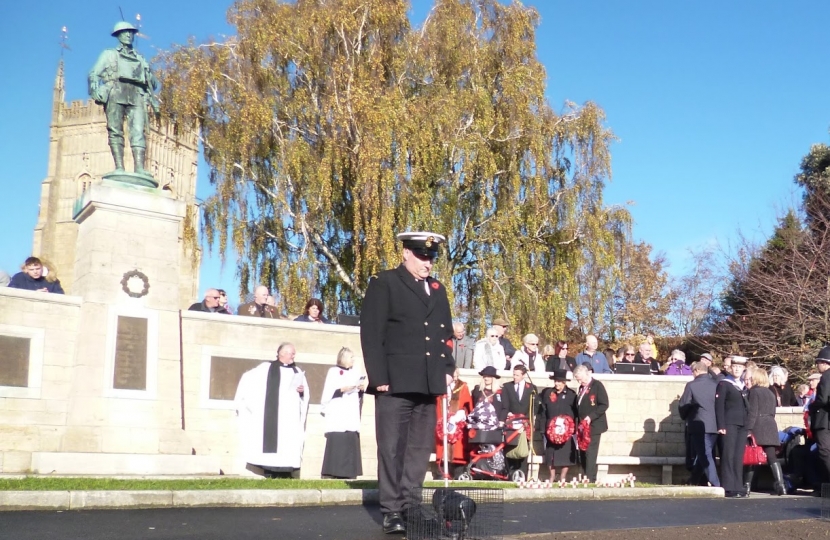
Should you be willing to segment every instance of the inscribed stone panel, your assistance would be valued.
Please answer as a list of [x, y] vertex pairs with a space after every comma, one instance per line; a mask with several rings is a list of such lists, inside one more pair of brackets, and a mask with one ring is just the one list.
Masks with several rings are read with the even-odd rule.
[[[240, 379], [243, 374], [259, 365], [263, 360], [256, 360], [216, 356], [211, 356], [209, 399], [214, 400], [233, 400]], [[324, 382], [328, 369], [333, 366], [328, 365], [309, 363], [303, 364], [297, 363], [298, 367], [305, 372], [309, 387], [311, 391], [310, 404], [320, 404]]]
[[254, 368], [260, 364], [262, 360], [245, 359], [216, 356], [211, 356], [209, 399], [216, 400], [233, 400], [235, 396], [236, 391], [239, 381], [244, 373]]
[[113, 383], [113, 389], [142, 390], [147, 390], [147, 363], [148, 319], [141, 317], [118, 316], [117, 325], [114, 368]]
[[13, 336], [0, 336], [0, 386], [28, 387], [29, 366], [30, 338], [17, 337]]

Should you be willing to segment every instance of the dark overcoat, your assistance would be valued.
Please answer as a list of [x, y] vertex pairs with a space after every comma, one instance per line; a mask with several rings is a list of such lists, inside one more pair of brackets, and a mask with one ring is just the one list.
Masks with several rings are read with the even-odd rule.
[[602, 383], [596, 379], [592, 379], [588, 387], [584, 393], [581, 387], [577, 393], [576, 410], [578, 418], [580, 421], [586, 417], [591, 417], [591, 435], [601, 434], [607, 431], [608, 427], [606, 412], [609, 406], [609, 400], [607, 392]]
[[760, 446], [776, 446], [780, 444], [777, 425], [775, 421], [775, 410], [777, 403], [776, 395], [767, 387], [755, 386], [748, 391], [748, 408], [745, 428], [755, 437], [756, 443]]
[[827, 430], [830, 429], [830, 369], [822, 373], [818, 387], [816, 388], [815, 399], [811, 402], [809, 406], [811, 425], [813, 431]]
[[361, 344], [369, 382], [368, 393], [375, 393], [378, 386], [389, 385], [389, 394], [411, 393], [433, 395], [445, 395], [447, 388], [446, 375], [452, 375], [456, 367], [451, 352], [452, 323], [450, 307], [445, 288], [439, 281], [431, 277], [426, 279], [430, 292], [428, 296], [423, 282], [417, 279], [402, 265], [395, 269], [382, 272], [370, 280], [363, 303], [360, 320]]
[[687, 384], [679, 402], [679, 411], [681, 418], [687, 422], [690, 430], [695, 433], [705, 433], [714, 434], [718, 431], [715, 409], [717, 387], [718, 383], [706, 373], [698, 376]]

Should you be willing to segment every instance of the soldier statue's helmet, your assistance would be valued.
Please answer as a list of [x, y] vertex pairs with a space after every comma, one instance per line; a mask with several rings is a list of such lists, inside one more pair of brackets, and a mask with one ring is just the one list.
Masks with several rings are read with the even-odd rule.
[[129, 31], [134, 33], [138, 33], [138, 28], [126, 21], [118, 21], [115, 25], [111, 34], [113, 37], [117, 37], [118, 34], [125, 31]]
[[446, 242], [446, 238], [442, 235], [431, 232], [409, 232], [397, 234], [397, 238], [401, 241], [404, 248], [408, 249], [418, 256], [434, 258], [438, 257], [438, 246]]

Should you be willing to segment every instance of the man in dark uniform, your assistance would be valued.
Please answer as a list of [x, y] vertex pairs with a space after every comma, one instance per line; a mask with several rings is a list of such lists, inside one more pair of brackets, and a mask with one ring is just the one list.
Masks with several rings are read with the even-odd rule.
[[740, 356], [732, 356], [731, 374], [718, 383], [715, 404], [716, 422], [722, 443], [721, 466], [721, 484], [725, 491], [725, 497], [744, 497], [749, 496], [743, 484], [743, 457], [747, 436], [745, 427], [747, 406], [744, 386], [741, 380], [747, 359]]
[[405, 533], [405, 522], [402, 514], [411, 504], [412, 490], [421, 486], [427, 471], [430, 454], [435, 447], [436, 396], [443, 395], [452, 383], [455, 363], [451, 353], [452, 317], [445, 287], [430, 275], [433, 262], [438, 253], [438, 246], [446, 240], [442, 235], [426, 232], [411, 232], [398, 235], [403, 244], [402, 264], [393, 270], [383, 271], [369, 281], [361, 313], [361, 343], [369, 382], [368, 393], [375, 395], [376, 436], [378, 447], [378, 480], [384, 533]]
[[608, 430], [606, 413], [609, 406], [609, 398], [606, 390], [600, 381], [593, 379], [591, 371], [584, 365], [579, 365], [573, 372], [574, 378], [579, 382], [580, 387], [577, 393], [576, 412], [578, 422], [587, 421], [589, 426], [590, 442], [586, 450], [579, 452], [580, 460], [584, 472], [591, 482], [597, 482], [597, 458], [601, 435]]
[[821, 375], [820, 381], [816, 389], [815, 397], [809, 406], [811, 426], [818, 448], [819, 459], [824, 468], [825, 480], [830, 480], [830, 346], [825, 346], [819, 353], [816, 359], [816, 367]]

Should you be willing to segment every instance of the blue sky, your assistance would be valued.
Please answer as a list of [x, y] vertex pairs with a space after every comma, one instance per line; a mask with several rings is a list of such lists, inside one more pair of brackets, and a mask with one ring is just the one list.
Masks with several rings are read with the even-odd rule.
[[[811, 144], [830, 141], [830, 74], [827, 69], [827, 24], [830, 19], [830, 2], [815, 0], [784, 2], [769, 0], [702, 1], [538, 0], [524, 3], [538, 8], [542, 20], [537, 34], [538, 56], [547, 69], [548, 99], [557, 111], [566, 99], [578, 103], [595, 100], [606, 112], [608, 124], [620, 139], [612, 148], [614, 176], [605, 193], [606, 204], [631, 204], [635, 239], [647, 241], [668, 257], [673, 274], [684, 271], [688, 250], [716, 243], [726, 246], [734, 243], [739, 230], [759, 240], [768, 234], [781, 211], [800, 199], [792, 179]], [[52, 86], [60, 54], [61, 27], [68, 27], [70, 51], [65, 51], [67, 100], [86, 99], [86, 74], [103, 48], [115, 46], [109, 33], [122, 8], [128, 21], [140, 12], [146, 40], [138, 40], [138, 48], [147, 58], [175, 43], [233, 33], [224, 18], [229, 3], [194, 1], [33, 0], [0, 3], [0, 67], [4, 81], [0, 86], [0, 180], [5, 204], [0, 216], [1, 243], [0, 268], [12, 273], [30, 253], [42, 179], [46, 176]], [[215, 286], [236, 290], [232, 254], [223, 271], [216, 256], [204, 258], [200, 289]], [[432, 1], [413, 0], [413, 19], [422, 20]], [[203, 198], [210, 194], [205, 167], [200, 167], [198, 195]]]

